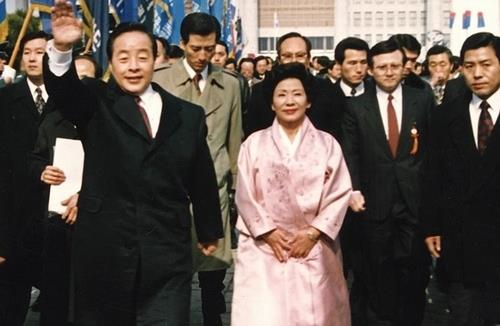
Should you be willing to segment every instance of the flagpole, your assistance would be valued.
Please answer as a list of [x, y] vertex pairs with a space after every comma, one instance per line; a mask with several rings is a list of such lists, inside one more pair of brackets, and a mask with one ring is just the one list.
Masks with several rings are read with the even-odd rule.
[[33, 11], [34, 10], [33, 5], [30, 4], [25, 18], [23, 22], [23, 24], [17, 39], [16, 42], [15, 46], [9, 61], [9, 66], [11, 66], [12, 67], [15, 61], [15, 59], [19, 50], [21, 40], [24, 36], [26, 33], [29, 26], [29, 23], [32, 17]]

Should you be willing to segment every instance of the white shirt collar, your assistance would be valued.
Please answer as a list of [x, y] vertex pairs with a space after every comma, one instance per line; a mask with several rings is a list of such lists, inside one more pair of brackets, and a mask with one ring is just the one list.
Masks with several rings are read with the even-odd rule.
[[34, 101], [36, 102], [36, 99], [38, 95], [36, 92], [36, 88], [38, 88], [39, 87], [42, 91], [42, 97], [46, 103], [49, 97], [44, 85], [45, 84], [43, 84], [39, 86], [35, 85], [27, 76], [26, 78], [29, 89]]
[[393, 96], [393, 102], [401, 102], [402, 100], [402, 89], [401, 82], [392, 93], [389, 93], [383, 90], [377, 85], [376, 88], [377, 97], [385, 99], [386, 102], [388, 100], [388, 96], [391, 95]]
[[[197, 74], [192, 67], [188, 63], [186, 58], [185, 57], [182, 61], [184, 66], [187, 71], [189, 76], [191, 79]], [[200, 74], [201, 74], [202, 78], [206, 81], [208, 77], [208, 63], [207, 65]]]
[[[488, 98], [486, 100], [490, 106], [493, 110], [500, 110], [500, 88]], [[472, 105], [479, 110], [481, 110], [479, 106], [483, 100], [484, 99], [479, 98], [477, 95], [473, 94], [471, 102], [471, 106]]]
[[[345, 95], [345, 96], [349, 97], [353, 96], [351, 94], [352, 87], [346, 84], [342, 78], [340, 81], [340, 86], [343, 91]], [[362, 81], [359, 85], [355, 87], [356, 91], [355, 97], [356, 96], [358, 96], [364, 93], [364, 81]]]
[[155, 97], [156, 92], [155, 92], [150, 84], [146, 89], [139, 97], [141, 100], [142, 101], [146, 103], [150, 102], [151, 99], [154, 95]]

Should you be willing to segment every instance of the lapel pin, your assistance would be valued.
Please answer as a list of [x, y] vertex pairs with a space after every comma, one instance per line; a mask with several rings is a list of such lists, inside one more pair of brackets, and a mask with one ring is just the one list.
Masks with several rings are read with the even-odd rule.
[[418, 141], [419, 135], [418, 130], [416, 124], [416, 122], [414, 122], [410, 131], [411, 137], [413, 141], [412, 148], [410, 152], [411, 155], [416, 155], [418, 151], [419, 142]]

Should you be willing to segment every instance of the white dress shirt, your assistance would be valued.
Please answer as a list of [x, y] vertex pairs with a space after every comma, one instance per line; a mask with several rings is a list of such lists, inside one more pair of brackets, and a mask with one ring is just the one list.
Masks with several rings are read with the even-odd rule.
[[[200, 91], [203, 92], [203, 91], [205, 87], [208, 76], [208, 64], [201, 73], [202, 78], [199, 82]], [[189, 77], [192, 79], [194, 78], [197, 73], [194, 70], [188, 63], [186, 58], [183, 59], [183, 64], [188, 73]]]
[[[153, 90], [151, 84], [150, 84], [144, 92], [139, 96], [141, 100], [140, 104], [146, 112], [151, 128], [153, 138], [155, 137], [158, 130], [163, 106], [161, 97], [159, 93]], [[63, 52], [56, 49], [53, 45], [53, 40], [50, 40], [47, 45], [47, 54], [49, 58], [49, 67], [52, 73], [53, 73], [57, 76], [61, 76], [69, 70], [72, 60], [72, 50]]]
[[[341, 79], [340, 84], [340, 86], [346, 97], [352, 97], [351, 93], [352, 89], [352, 87], [346, 84], [343, 79]], [[364, 81], [362, 81], [359, 85], [355, 87], [356, 92], [354, 96], [356, 97], [364, 93]]]
[[391, 95], [393, 96], [392, 103], [395, 110], [398, 126], [399, 133], [401, 131], [402, 111], [403, 104], [402, 93], [402, 88], [400, 83], [395, 90], [390, 94], [384, 91], [377, 86], [376, 89], [376, 93], [377, 99], [386, 137], [387, 139], [389, 138], [388, 125], [388, 115], [387, 111], [388, 101], [388, 96]]
[[[471, 124], [472, 129], [476, 147], [478, 146], [478, 127], [481, 110], [480, 105], [483, 100], [478, 97], [473, 93], [472, 99], [469, 104], [469, 109]], [[491, 116], [494, 126], [500, 113], [500, 89], [499, 89], [486, 100], [490, 106], [488, 110]]]

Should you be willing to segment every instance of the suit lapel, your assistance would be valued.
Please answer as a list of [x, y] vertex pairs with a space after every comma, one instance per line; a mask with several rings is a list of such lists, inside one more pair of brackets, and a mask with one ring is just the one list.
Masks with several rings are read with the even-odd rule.
[[218, 91], [223, 89], [222, 74], [219, 70], [213, 71], [213, 67], [209, 67], [209, 72], [207, 81], [204, 89], [198, 101], [194, 101], [203, 107], [205, 111], [205, 115], [207, 116], [222, 106], [223, 102], [223, 98], [221, 96], [222, 92]]
[[410, 153], [410, 139], [411, 129], [413, 125], [416, 121], [416, 99], [410, 95], [409, 90], [405, 87], [403, 87], [402, 96], [402, 117], [401, 126], [398, 143], [397, 156]]
[[19, 90], [14, 98], [14, 102], [22, 103], [22, 107], [37, 120], [40, 120], [40, 115], [37, 110], [34, 100], [28, 85], [27, 77], [24, 77], [24, 79], [18, 83]]
[[109, 84], [109, 91], [107, 95], [111, 110], [115, 114], [145, 140], [151, 144], [151, 140], [142, 117], [137, 107], [134, 97], [122, 91], [113, 79], [110, 79]]

